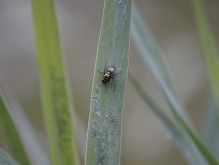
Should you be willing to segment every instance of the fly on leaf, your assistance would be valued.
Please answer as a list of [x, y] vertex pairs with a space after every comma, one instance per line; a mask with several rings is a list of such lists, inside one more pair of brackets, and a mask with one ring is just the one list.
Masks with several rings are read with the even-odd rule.
[[100, 71], [98, 72], [103, 73], [102, 82], [100, 85], [103, 83], [103, 84], [107, 84], [109, 81], [109, 84], [111, 79], [113, 80], [113, 84], [115, 85], [114, 80], [114, 76], [120, 73], [121, 73], [122, 68], [121, 70], [121, 68], [116, 68], [112, 66], [111, 65], [110, 61], [107, 61], [106, 63], [104, 72], [100, 72]]

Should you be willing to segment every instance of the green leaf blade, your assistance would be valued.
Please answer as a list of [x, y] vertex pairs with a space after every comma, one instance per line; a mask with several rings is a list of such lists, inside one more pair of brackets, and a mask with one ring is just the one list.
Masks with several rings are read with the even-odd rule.
[[[217, 102], [218, 108], [219, 106], [219, 61], [219, 57], [218, 46], [217, 46], [210, 28], [206, 14], [204, 10], [204, 8], [202, 0], [192, 0], [193, 4], [194, 12], [198, 30], [202, 48], [203, 52], [203, 54], [207, 67], [209, 75], [213, 89], [211, 89], [215, 91], [215, 94]], [[219, 114], [219, 108], [218, 110], [218, 116]]]
[[[131, 0], [124, 0], [120, 1], [116, 0], [106, 0], [105, 2], [104, 11], [99, 42], [96, 62], [95, 69], [94, 80], [92, 90], [92, 94], [90, 112], [87, 144], [86, 159], [86, 165], [91, 165], [102, 164], [106, 165], [113, 164], [119, 164], [120, 160], [121, 144], [121, 126], [122, 120], [121, 120], [123, 105], [124, 98], [125, 86], [127, 80], [127, 76], [129, 53], [130, 24], [131, 10]], [[105, 85], [100, 83], [103, 75], [97, 71], [103, 72], [107, 61], [109, 61], [113, 67], [122, 69], [121, 73], [116, 75], [114, 79], [116, 86], [112, 82]]]
[[0, 98], [0, 120], [1, 126], [3, 130], [9, 149], [13, 158], [17, 160], [20, 164], [30, 165], [30, 163], [27, 155], [24, 148], [19, 134], [14, 123], [9, 111], [8, 110], [1, 96]]
[[36, 40], [38, 59], [38, 63], [40, 71], [41, 85], [41, 89], [44, 108], [44, 112], [48, 134], [50, 142], [50, 148], [53, 165], [64, 164], [62, 165], [76, 164], [76, 148], [74, 130], [72, 109], [70, 104], [70, 100], [68, 92], [69, 90], [66, 83], [65, 74], [60, 43], [59, 38], [58, 30], [56, 21], [55, 10], [54, 5], [52, 0], [33, 0], [33, 11], [36, 34]]

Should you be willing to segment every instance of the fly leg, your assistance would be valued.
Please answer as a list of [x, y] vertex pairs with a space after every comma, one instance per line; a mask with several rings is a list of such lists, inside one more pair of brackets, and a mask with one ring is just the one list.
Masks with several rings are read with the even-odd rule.
[[[99, 69], [98, 71], [99, 73], [104, 74], [104, 72], [101, 72]], [[102, 84], [102, 80], [101, 83], [98, 85], [101, 86]]]
[[115, 78], [111, 77], [112, 80], [114, 85], [116, 86], [115, 81], [114, 83], [114, 79]]
[[99, 73], [104, 74], [104, 72], [101, 72], [99, 69], [98, 71]]

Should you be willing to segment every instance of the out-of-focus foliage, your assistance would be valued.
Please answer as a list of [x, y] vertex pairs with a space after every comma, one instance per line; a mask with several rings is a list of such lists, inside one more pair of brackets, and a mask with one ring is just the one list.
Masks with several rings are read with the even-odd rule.
[[41, 90], [44, 108], [44, 112], [47, 130], [49, 138], [50, 144], [50, 149], [52, 161], [52, 164], [57, 165], [68, 165], [70, 164], [75, 165], [77, 161], [76, 160], [77, 155], [75, 141], [75, 136], [72, 109], [70, 104], [69, 91], [66, 83], [65, 72], [61, 50], [61, 46], [59, 36], [56, 20], [55, 8], [54, 7], [53, 0], [34, 0], [32, 1], [34, 21], [36, 33], [35, 32], [38, 62], [40, 72], [41, 86]]
[[18, 165], [18, 163], [16, 163], [13, 159], [8, 156], [10, 155], [7, 155], [1, 148], [0, 151], [0, 164], [5, 165]]
[[[19, 134], [16, 128], [12, 118], [1, 96], [0, 97], [0, 123], [2, 128], [9, 147], [11, 153], [14, 159], [21, 164], [24, 164], [29, 165], [30, 163], [28, 159], [27, 155], [25, 151]], [[2, 92], [1, 93], [2, 95]]]

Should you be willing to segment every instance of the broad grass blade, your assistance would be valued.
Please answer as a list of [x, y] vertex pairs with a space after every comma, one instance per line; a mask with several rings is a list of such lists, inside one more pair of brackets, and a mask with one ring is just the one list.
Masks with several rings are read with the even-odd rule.
[[32, 0], [33, 14], [36, 35], [36, 42], [38, 62], [40, 73], [41, 87], [41, 91], [43, 103], [45, 120], [50, 143], [50, 147], [52, 162], [53, 165], [73, 165], [77, 164], [76, 155], [77, 155], [76, 150], [73, 116], [72, 108], [70, 104], [69, 90], [66, 82], [64, 66], [59, 37], [54, 5], [53, 0]]
[[[89, 125], [87, 134], [88, 138], [87, 140], [86, 161], [85, 165], [116, 165], [120, 164], [121, 140], [121, 133], [122, 115], [124, 95], [127, 77], [129, 54], [131, 7], [132, 0], [105, 0], [103, 17], [96, 60], [94, 78], [92, 90], [89, 121]], [[105, 66], [109, 66], [117, 68], [121, 68], [121, 72], [113, 77], [115, 79], [110, 79], [111, 83], [101, 84], [101, 80], [104, 74], [99, 72], [104, 72]]]

